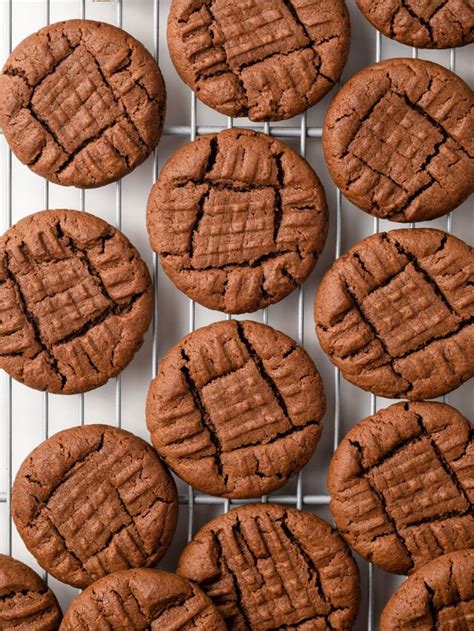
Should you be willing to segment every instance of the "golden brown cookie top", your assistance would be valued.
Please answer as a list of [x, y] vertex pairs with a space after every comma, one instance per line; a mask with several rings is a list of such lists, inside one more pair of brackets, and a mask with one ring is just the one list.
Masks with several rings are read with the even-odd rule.
[[0, 122], [6, 138], [18, 159], [40, 175], [55, 183], [86, 188], [101, 186], [124, 176], [145, 160], [158, 143], [162, 131], [166, 104], [166, 91], [159, 67], [144, 46], [125, 31], [111, 25], [87, 20], [69, 20], [47, 26], [21, 42], [9, 57], [0, 75]]

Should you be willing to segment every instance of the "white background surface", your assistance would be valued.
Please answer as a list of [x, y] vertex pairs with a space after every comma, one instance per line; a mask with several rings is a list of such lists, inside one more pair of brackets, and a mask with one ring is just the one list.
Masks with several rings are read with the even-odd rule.
[[[156, 368], [156, 361], [190, 328], [189, 301], [169, 281], [158, 264], [155, 271], [156, 310], [155, 319], [142, 348], [120, 379], [84, 396], [44, 395], [12, 381], [10, 400], [9, 380], [3, 372], [0, 377], [0, 552], [9, 552], [10, 540], [6, 500], [10, 466], [13, 477], [25, 456], [48, 435], [83, 422], [118, 424], [148, 440], [144, 417], [144, 402], [149, 382]], [[114, 184], [82, 194], [79, 190], [47, 184], [12, 157], [11, 165], [12, 185], [10, 199], [8, 146], [0, 135], [0, 233], [8, 228], [10, 201], [12, 221], [47, 207], [85, 209], [116, 225], [121, 223], [122, 229], [140, 251], [152, 271], [154, 263], [145, 228], [145, 205], [156, 171], [176, 148], [189, 140], [189, 136], [164, 134], [157, 152], [119, 185]], [[313, 298], [321, 276], [334, 259], [336, 247], [336, 190], [324, 164], [320, 138], [307, 138], [305, 154], [325, 185], [330, 211], [330, 231], [324, 253], [301, 295], [297, 291], [268, 310], [268, 323], [297, 339], [303, 333], [305, 347], [315, 361], [324, 381], [328, 402], [322, 439], [312, 460], [304, 470], [300, 491], [304, 495], [326, 495], [326, 474], [335, 439], [336, 400], [335, 395], [335, 370], [321, 350], [315, 336], [312, 312]], [[157, 53], [168, 89], [168, 110], [165, 126], [189, 126], [191, 121], [191, 93], [176, 74], [167, 52], [165, 29], [170, 0], [163, 0], [155, 5], [153, 0], [123, 0], [121, 8], [123, 27], [142, 42], [153, 54]], [[108, 2], [40, 0], [12, 0], [12, 45], [16, 45], [27, 35], [45, 25], [48, 15], [51, 22], [80, 17], [83, 9], [87, 18], [119, 24], [121, 7], [116, 1]], [[372, 616], [368, 615], [368, 565], [357, 556], [361, 573], [362, 601], [355, 631], [377, 629], [380, 610], [401, 579], [374, 569]], [[353, 32], [350, 57], [344, 73], [344, 80], [376, 59], [376, 31], [360, 14], [353, 0], [348, 0]], [[373, 397], [340, 379], [340, 437], [353, 424], [371, 412]], [[343, 199], [341, 207], [341, 252], [374, 231], [374, 219]], [[184, 503], [180, 508], [178, 529], [170, 550], [159, 566], [164, 569], [173, 570], [188, 533], [190, 511]], [[452, 232], [471, 244], [474, 240], [473, 201], [469, 200], [452, 214]], [[473, 410], [472, 384], [467, 383], [449, 396], [449, 402], [472, 420]], [[472, 47], [456, 50], [455, 69], [472, 87], [474, 77]], [[0, 0], [0, 51], [2, 65], [8, 54], [9, 42], [9, 0]], [[218, 505], [195, 504], [193, 511], [193, 531], [226, 507], [223, 501]], [[381, 58], [412, 56], [413, 49], [381, 37]], [[196, 124], [227, 126], [229, 120], [198, 103]], [[334, 91], [307, 113], [307, 127], [320, 127]], [[12, 555], [39, 569], [12, 526], [11, 534]], [[49, 577], [49, 583], [65, 608], [77, 591]], [[226, 316], [196, 305], [196, 328]], [[420, 51], [419, 56], [450, 67], [450, 51]], [[331, 519], [325, 503], [315, 506], [303, 506], [326, 519]], [[296, 497], [297, 483], [295, 478], [279, 493]], [[446, 230], [448, 223], [445, 217], [425, 225]], [[301, 116], [274, 126], [300, 127]], [[188, 488], [179, 482], [180, 495], [187, 501]], [[285, 141], [299, 151], [300, 139], [294, 138]], [[398, 226], [381, 220], [380, 231]], [[377, 397], [375, 404], [379, 409], [390, 402]], [[250, 124], [246, 118], [233, 121], [241, 127]], [[248, 316], [261, 322], [262, 311]], [[9, 436], [10, 402], [12, 431]]]

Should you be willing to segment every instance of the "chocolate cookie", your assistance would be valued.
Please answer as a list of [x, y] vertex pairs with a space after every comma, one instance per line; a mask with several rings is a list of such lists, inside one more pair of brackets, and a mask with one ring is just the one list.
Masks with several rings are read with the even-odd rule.
[[171, 630], [216, 631], [226, 631], [226, 627], [221, 615], [208, 597], [196, 585], [177, 575], [153, 569], [133, 569], [115, 572], [101, 579], [91, 585], [74, 600], [66, 613], [60, 631], [129, 631], [167, 631]]
[[153, 566], [166, 552], [174, 533], [178, 509], [176, 488], [174, 482], [154, 451], [146, 442], [126, 431], [105, 425], [86, 425], [59, 432], [39, 445], [22, 463], [13, 485], [12, 514], [19, 533], [27, 547], [43, 568], [61, 581], [77, 587], [84, 587], [107, 574], [132, 567]]
[[64, 394], [83, 392], [100, 386], [123, 370], [140, 347], [151, 319], [153, 295], [151, 280], [145, 264], [137, 251], [123, 234], [105, 222], [90, 214], [69, 210], [51, 210], [33, 214], [18, 222], [0, 238], [0, 366], [17, 380], [33, 388]]
[[40, 175], [55, 183], [87, 188], [101, 186], [123, 177], [144, 161], [156, 146], [161, 136], [166, 104], [166, 91], [159, 67], [143, 45], [126, 32], [108, 24], [86, 20], [70, 20], [48, 26], [22, 41], [8, 59], [0, 76], [0, 122], [7, 140], [18, 159]]
[[291, 338], [267, 326], [253, 322], [232, 320], [215, 323], [200, 329], [182, 339], [163, 359], [158, 376], [151, 382], [146, 407], [147, 425], [155, 448], [175, 473], [197, 489], [210, 494], [232, 498], [247, 498], [260, 496], [281, 487], [309, 461], [321, 435], [321, 421], [326, 407], [322, 381], [310, 357]]
[[168, 21], [168, 44], [171, 57], [177, 71], [183, 80], [205, 104], [226, 115], [238, 117], [247, 116], [254, 121], [287, 119], [305, 111], [321, 99], [339, 79], [348, 55], [350, 43], [350, 25], [348, 13], [343, 0], [324, 2], [316, 0], [249, 0], [243, 3], [232, 0], [173, 0]]
[[5, 631], [57, 631], [63, 614], [53, 593], [36, 573], [26, 565], [8, 556], [0, 554], [0, 630]]
[[345, 196], [364, 211], [381, 218], [404, 222], [427, 220], [446, 214], [463, 202], [474, 190], [474, 93], [463, 80], [445, 68], [431, 62], [413, 59], [392, 59], [369, 66], [358, 73], [341, 89], [332, 102], [324, 122], [323, 139], [324, 151], [330, 172], [335, 182]]
[[359, 602], [359, 575], [357, 567], [341, 537], [323, 520], [312, 514], [273, 504], [259, 504], [240, 507], [216, 518], [200, 529], [184, 550], [179, 561], [178, 573], [197, 583], [211, 598], [224, 616], [229, 631], [284, 629], [315, 631], [349, 629], [356, 618]]
[[391, 631], [404, 629], [430, 631], [471, 631], [474, 627], [474, 550], [466, 550], [445, 555], [424, 566], [407, 579], [388, 602], [383, 611], [380, 622], [380, 631]]
[[328, 488], [331, 495], [330, 507], [336, 525], [349, 544], [362, 556], [388, 572], [404, 574], [445, 553], [474, 547], [474, 434], [472, 424], [452, 407], [441, 403], [416, 402], [395, 404], [361, 421], [350, 430], [338, 447], [331, 462], [328, 478]]
[[373, 26], [389, 37], [405, 44], [418, 47], [439, 49], [462, 46], [474, 42], [474, 5], [472, 0], [430, 0], [423, 2], [418, 2], [411, 0], [356, 0], [358, 7]]
[[441, 231], [430, 229], [412, 229], [379, 233], [361, 241], [336, 261], [323, 278], [316, 297], [315, 310], [316, 329], [322, 348], [348, 381], [375, 394], [390, 398], [425, 399], [443, 395], [454, 389], [474, 375], [474, 254], [472, 249], [462, 241]]
[[165, 165], [149, 196], [147, 214], [147, 223], [151, 246], [159, 254], [163, 268], [178, 288], [204, 306], [229, 313], [250, 312], [279, 301], [304, 282], [313, 269], [327, 237], [327, 208], [324, 190], [315, 172], [303, 158], [284, 144], [264, 134], [241, 129], [231, 129], [212, 136], [205, 136], [179, 149]]

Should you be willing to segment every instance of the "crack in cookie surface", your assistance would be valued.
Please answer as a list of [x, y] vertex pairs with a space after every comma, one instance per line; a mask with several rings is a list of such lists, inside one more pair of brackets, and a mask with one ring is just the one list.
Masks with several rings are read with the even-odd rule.
[[315, 621], [317, 629], [334, 631], [349, 628], [356, 614], [358, 602], [358, 573], [350, 554], [339, 535], [322, 520], [312, 515], [280, 506], [268, 504], [235, 509], [225, 516], [216, 518], [199, 531], [184, 550], [179, 561], [178, 572], [198, 584], [211, 598], [220, 610], [230, 630], [258, 629], [269, 631], [282, 628], [298, 628], [308, 621]]
[[88, 214], [75, 211], [45, 211], [31, 216], [14, 225], [0, 240], [0, 291], [4, 324], [0, 332], [0, 366], [17, 379], [35, 388], [64, 393], [83, 391], [101, 385], [125, 366], [139, 347], [151, 317], [151, 281], [147, 270], [138, 253], [123, 235], [104, 222]]
[[[13, 489], [12, 511], [17, 527], [27, 546], [43, 567], [59, 579], [73, 585], [83, 587], [114, 570], [153, 564], [164, 554], [170, 542], [175, 524], [177, 505], [176, 491], [173, 482], [155, 454], [147, 444], [127, 432], [99, 425], [63, 431], [39, 446], [22, 465]], [[54, 476], [49, 480], [46, 465], [50, 468], [54, 466]]]
[[53, 593], [39, 576], [26, 565], [8, 556], [0, 554], [0, 627], [5, 630], [18, 629], [27, 629], [31, 631], [51, 631], [58, 629], [62, 616], [60, 607]]
[[242, 313], [257, 310], [280, 300], [302, 283], [311, 272], [324, 245], [327, 233], [327, 209], [324, 191], [316, 175], [307, 162], [282, 143], [257, 132], [233, 129], [202, 138], [181, 148], [165, 165], [149, 196], [147, 212], [147, 224], [151, 245], [160, 254], [163, 268], [177, 286], [189, 296], [205, 306], [230, 313]]
[[255, 497], [282, 486], [286, 480], [307, 462], [318, 442], [325, 405], [322, 383], [314, 365], [302, 349], [284, 335], [265, 326], [254, 323], [229, 321], [217, 323], [199, 330], [185, 338], [167, 354], [160, 366], [159, 376], [150, 385], [146, 410], [147, 424], [155, 448], [178, 475], [204, 492], [231, 497]]
[[385, 570], [397, 573], [409, 573], [440, 555], [472, 547], [474, 540], [474, 519], [471, 469], [474, 462], [474, 444], [472, 440], [472, 425], [453, 408], [445, 404], [417, 402], [393, 405], [358, 423], [347, 435], [336, 452], [330, 467], [328, 486], [331, 496], [331, 510], [338, 528], [350, 544], [363, 556]]
[[20, 44], [7, 61], [0, 77], [1, 92], [5, 95], [0, 102], [0, 118], [6, 137], [19, 159], [39, 174], [54, 182], [84, 187], [99, 186], [118, 179], [132, 170], [146, 158], [158, 142], [162, 130], [166, 97], [164, 85], [158, 66], [142, 45], [125, 32], [109, 25], [83, 20], [71, 20], [46, 27]]
[[388, 601], [382, 613], [380, 624], [380, 631], [391, 631], [395, 626], [402, 631], [421, 624], [429, 631], [435, 631], [439, 629], [469, 629], [474, 615], [474, 550], [464, 550], [447, 554], [423, 566], [407, 579]]
[[401, 230], [378, 234], [362, 241], [336, 262], [323, 279], [315, 303], [316, 328], [322, 347], [348, 380], [381, 396], [416, 399], [435, 397], [448, 392], [470, 378], [473, 373], [472, 339], [474, 327], [474, 299], [472, 290], [474, 260], [472, 249], [461, 241], [438, 230], [416, 229], [412, 232]]
[[465, 127], [472, 116], [474, 102], [471, 90], [459, 77], [437, 64], [415, 60], [399, 59], [381, 62], [365, 69], [353, 77], [334, 99], [324, 123], [324, 151], [333, 178], [344, 194], [354, 203], [364, 210], [379, 217], [404, 222], [431, 219], [451, 211], [466, 199], [473, 190], [474, 166], [474, 148]]
[[421, 3], [410, 0], [398, 0], [394, 2], [390, 0], [356, 0], [360, 9], [373, 25], [389, 37], [411, 46], [427, 48], [448, 48], [466, 45], [474, 41], [474, 8], [470, 2], [465, 0], [431, 0]]
[[183, 578], [157, 570], [147, 570], [139, 569], [118, 572], [101, 579], [85, 590], [74, 602], [68, 610], [63, 623], [64, 631], [93, 631], [101, 626], [114, 630], [129, 628], [138, 631], [159, 631], [163, 629], [199, 629], [203, 631], [224, 631], [225, 627], [223, 620], [211, 602], [200, 589]]
[[183, 80], [195, 91], [201, 100], [222, 113], [232, 116], [248, 116], [252, 120], [277, 120], [286, 119], [304, 111], [322, 98], [338, 80], [347, 57], [350, 40], [350, 26], [347, 11], [343, 2], [338, 0], [327, 5], [311, 0], [251, 0], [243, 6], [229, 0], [207, 0], [196, 3], [191, 0], [173, 0], [168, 23], [168, 42], [172, 59]]

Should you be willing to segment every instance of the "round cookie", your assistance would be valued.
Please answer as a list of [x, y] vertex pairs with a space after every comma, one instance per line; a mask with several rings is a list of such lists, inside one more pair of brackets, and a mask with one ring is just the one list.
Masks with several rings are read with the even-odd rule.
[[471, 0], [430, 0], [426, 2], [408, 2], [404, 0], [356, 0], [358, 7], [373, 26], [389, 37], [407, 45], [423, 48], [440, 49], [462, 46], [474, 42], [474, 5]]
[[9, 57], [0, 76], [0, 123], [8, 143], [18, 159], [36, 173], [55, 183], [86, 188], [101, 186], [119, 179], [129, 173], [145, 160], [156, 146], [161, 136], [166, 108], [166, 91], [160, 70], [153, 58], [140, 42], [124, 31], [109, 24], [85, 20], [69, 20], [47, 26], [21, 42]]
[[456, 75], [440, 65], [416, 59], [391, 59], [369, 66], [353, 76], [332, 101], [324, 122], [323, 137], [324, 154], [332, 177], [339, 188], [348, 199], [363, 210], [380, 218], [403, 222], [425, 221], [448, 213], [462, 203], [474, 190], [474, 95], [468, 85]]
[[53, 593], [44, 582], [34, 571], [24, 564], [8, 556], [0, 554], [0, 630], [5, 631], [57, 631], [63, 614]]
[[147, 212], [147, 225], [152, 249], [158, 253], [164, 270], [179, 289], [204, 306], [229, 313], [251, 312], [279, 301], [304, 282], [313, 269], [325, 243], [328, 227], [328, 215], [324, 189], [309, 163], [282, 142], [261, 133], [240, 129], [230, 129], [214, 135], [205, 136], [179, 149], [165, 165], [149, 196]]
[[316, 330], [322, 348], [348, 381], [375, 394], [389, 398], [426, 399], [447, 394], [474, 375], [474, 251], [460, 240], [441, 231], [432, 229], [402, 229], [373, 235], [359, 242], [335, 262], [323, 277], [315, 301]]
[[69, 394], [87, 391], [102, 385], [125, 368], [141, 345], [152, 316], [153, 292], [150, 275], [138, 252], [123, 234], [104, 221], [88, 213], [69, 210], [52, 210], [35, 213], [18, 222], [0, 238], [0, 297], [3, 319], [0, 331], [0, 366], [17, 380], [33, 388], [54, 393]]
[[253, 121], [288, 119], [306, 110], [320, 100], [339, 80], [348, 55], [350, 44], [350, 23], [347, 10], [343, 0], [324, 2], [317, 0], [249, 0], [243, 3], [232, 0], [173, 0], [168, 21], [168, 45], [171, 57], [177, 71], [185, 83], [194, 90], [201, 101], [223, 114], [236, 117], [248, 116]]
[[146, 407], [147, 424], [154, 447], [174, 472], [189, 484], [205, 493], [231, 498], [248, 498], [261, 496], [283, 486], [291, 476], [304, 467], [313, 454], [321, 434], [321, 422], [325, 409], [323, 384], [314, 364], [305, 351], [286, 335], [265, 325], [253, 322], [232, 320], [215, 323], [191, 333], [170, 350], [161, 363], [158, 376], [151, 382]]
[[353, 426], [337, 448], [329, 467], [328, 486], [331, 497], [330, 508], [337, 528], [351, 546], [366, 559], [388, 572], [406, 574], [446, 552], [474, 548], [474, 453], [473, 426], [457, 410], [446, 404], [430, 402], [396, 403], [372, 415]]
[[91, 585], [74, 600], [65, 615], [59, 631], [96, 631], [104, 629], [111, 631], [162, 631], [183, 629], [192, 629], [196, 631], [227, 631], [221, 615], [206, 595], [196, 585], [177, 575], [153, 569], [132, 569], [117, 572], [102, 578]]
[[322, 519], [312, 514], [274, 504], [258, 504], [239, 507], [214, 519], [202, 528], [185, 548], [179, 561], [178, 573], [197, 583], [211, 598], [221, 612], [230, 631], [254, 630], [259, 631], [282, 628], [321, 631], [329, 630], [336, 631], [350, 629], [356, 617], [359, 604], [359, 575], [357, 566], [341, 537]]
[[25, 544], [43, 568], [62, 582], [82, 588], [105, 575], [118, 570], [155, 565], [169, 547], [177, 521], [178, 502], [175, 484], [153, 449], [143, 440], [126, 431], [106, 425], [86, 425], [59, 432], [34, 449], [20, 467], [13, 486], [12, 513], [17, 529]]
[[425, 565], [408, 578], [386, 604], [380, 619], [380, 631], [406, 630], [441, 631], [468, 631], [474, 628], [474, 550], [466, 550], [447, 554]]

